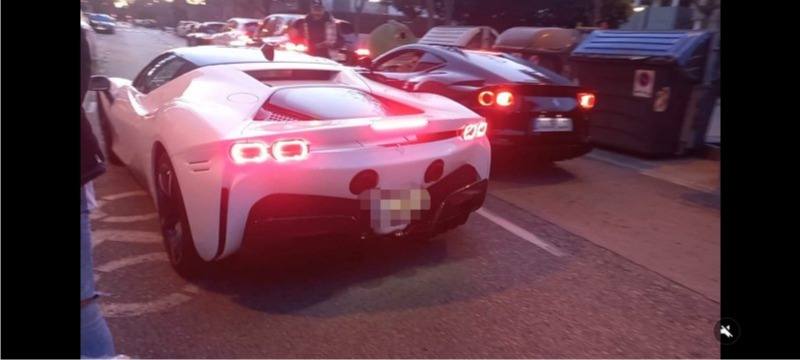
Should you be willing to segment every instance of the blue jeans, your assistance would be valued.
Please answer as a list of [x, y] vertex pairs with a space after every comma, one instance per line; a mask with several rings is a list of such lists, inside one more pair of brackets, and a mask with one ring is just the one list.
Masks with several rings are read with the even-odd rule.
[[[81, 357], [99, 358], [115, 356], [113, 341], [110, 332], [97, 303], [94, 301], [87, 305], [81, 307]], [[92, 298], [95, 294], [95, 287], [93, 273], [91, 241], [90, 223], [85, 190], [82, 186], [81, 191], [81, 300]]]

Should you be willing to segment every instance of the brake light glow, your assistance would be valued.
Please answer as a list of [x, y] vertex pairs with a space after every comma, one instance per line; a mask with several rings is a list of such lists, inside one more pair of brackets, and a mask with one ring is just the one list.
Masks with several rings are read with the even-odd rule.
[[464, 140], [471, 140], [485, 136], [487, 131], [488, 125], [485, 121], [480, 121], [482, 122], [472, 124], [468, 124], [463, 130], [461, 135]]
[[483, 91], [479, 93], [478, 97], [478, 101], [480, 105], [485, 106], [489, 106], [493, 105], [495, 100], [495, 96], [493, 92], [486, 90], [488, 91]]
[[596, 98], [594, 94], [590, 93], [578, 93], [577, 97], [580, 107], [586, 110], [592, 109], [595, 105], [596, 101]]
[[272, 156], [279, 162], [294, 161], [304, 160], [308, 158], [309, 150], [309, 145], [307, 141], [299, 139], [293, 140], [281, 140], [272, 144], [271, 151]]
[[308, 51], [306, 45], [301, 43], [297, 44], [289, 42], [284, 45], [284, 49], [291, 51], [304, 52]]
[[476, 133], [476, 137], [481, 137], [486, 135], [487, 130], [488, 126], [487, 122], [484, 121], [477, 124]]
[[424, 118], [418, 117], [412, 118], [390, 119], [383, 119], [371, 122], [371, 126], [374, 130], [381, 131], [389, 131], [398, 129], [417, 128], [426, 126], [428, 124], [428, 120]]
[[355, 51], [356, 55], [361, 56], [369, 56], [370, 54], [370, 50], [365, 48], [360, 48]]
[[267, 145], [261, 142], [246, 142], [244, 143], [237, 143], [232, 146], [231, 151], [231, 157], [236, 164], [261, 163], [268, 159], [268, 149]]
[[506, 91], [502, 91], [498, 93], [497, 93], [495, 101], [500, 106], [506, 107], [512, 105], [514, 100], [513, 94], [510, 92]]

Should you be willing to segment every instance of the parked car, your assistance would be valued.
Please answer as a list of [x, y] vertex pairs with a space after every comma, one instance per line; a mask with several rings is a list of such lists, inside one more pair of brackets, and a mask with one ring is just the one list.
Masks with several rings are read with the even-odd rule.
[[490, 165], [490, 145], [485, 135], [486, 123], [482, 117], [451, 100], [436, 94], [412, 94], [367, 80], [350, 68], [332, 61], [295, 52], [212, 46], [173, 49], [156, 57], [133, 79], [93, 77], [89, 88], [99, 94], [98, 114], [110, 161], [125, 164], [148, 189], [157, 209], [166, 250], [172, 266], [185, 277], [195, 274], [205, 264], [248, 249], [249, 245], [279, 239], [302, 240], [310, 237], [340, 235], [366, 238], [417, 234], [422, 240], [466, 222], [470, 214], [482, 206], [486, 195]]
[[108, 14], [93, 13], [88, 16], [89, 20], [89, 24], [97, 33], [112, 34], [115, 32], [116, 20]]
[[152, 19], [134, 19], [133, 23], [134, 25], [149, 28], [154, 28], [158, 27], [158, 23], [156, 20]]
[[175, 34], [181, 37], [184, 37], [190, 33], [196, 32], [195, 29], [201, 24], [196, 21], [179, 21], [175, 28]]
[[259, 19], [243, 18], [231, 18], [226, 23], [225, 29], [221, 32], [209, 36], [207, 40], [208, 44], [216, 45], [235, 46], [245, 46], [251, 41], [253, 34], [255, 34], [259, 26]]
[[188, 46], [207, 45], [211, 43], [212, 36], [225, 31], [227, 27], [227, 23], [221, 22], [203, 22], [195, 30], [195, 32], [187, 34], [186, 37]]
[[489, 136], [494, 147], [511, 147], [524, 150], [534, 150], [537, 160], [556, 161], [577, 157], [590, 151], [588, 119], [595, 102], [594, 91], [574, 85], [567, 79], [558, 74], [508, 54], [420, 44], [412, 44], [395, 48], [378, 57], [372, 64], [367, 64], [361, 71], [370, 79], [408, 91], [434, 93], [443, 95], [460, 103], [485, 117], [489, 124]]

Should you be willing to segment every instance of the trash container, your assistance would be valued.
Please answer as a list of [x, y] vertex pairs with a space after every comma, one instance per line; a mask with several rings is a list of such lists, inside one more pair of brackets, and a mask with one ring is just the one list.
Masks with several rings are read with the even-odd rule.
[[714, 89], [704, 76], [708, 56], [711, 33], [706, 31], [637, 31], [600, 30], [592, 32], [572, 53], [569, 61], [580, 85], [595, 89], [597, 93], [597, 103], [591, 119], [590, 135], [594, 144], [650, 156], [680, 155], [703, 146], [701, 140], [705, 132], [710, 114], [703, 116], [708, 101], [714, 101], [708, 92]]
[[374, 59], [380, 55], [396, 47], [417, 42], [417, 39], [409, 27], [395, 20], [389, 20], [389, 21], [375, 28], [369, 35], [369, 45], [370, 57]]
[[512, 27], [501, 33], [495, 41], [494, 50], [504, 52], [524, 59], [563, 75], [569, 78], [573, 78], [573, 74], [567, 65], [568, 58], [583, 37], [583, 33], [576, 29], [529, 27]]
[[438, 26], [430, 29], [418, 42], [422, 44], [451, 46], [461, 48], [477, 50], [490, 50], [494, 44], [499, 32], [488, 26]]

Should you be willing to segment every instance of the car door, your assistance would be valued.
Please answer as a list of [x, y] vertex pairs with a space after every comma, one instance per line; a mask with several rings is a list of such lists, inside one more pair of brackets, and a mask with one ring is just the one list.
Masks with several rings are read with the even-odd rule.
[[376, 81], [384, 83], [391, 86], [410, 91], [414, 88], [414, 85], [421, 80], [427, 72], [441, 67], [445, 65], [445, 60], [429, 52], [414, 49], [416, 50], [401, 50], [394, 54], [390, 54], [382, 58], [372, 66], [372, 71], [367, 76]]
[[155, 59], [142, 70], [132, 84], [123, 88], [120, 95], [114, 100], [110, 118], [115, 119], [112, 123], [112, 136], [114, 140], [114, 151], [124, 163], [134, 165], [149, 151], [150, 132], [148, 128], [152, 126], [152, 120], [164, 100], [152, 92], [176, 77], [192, 69], [194, 65], [173, 54], [163, 54]]

